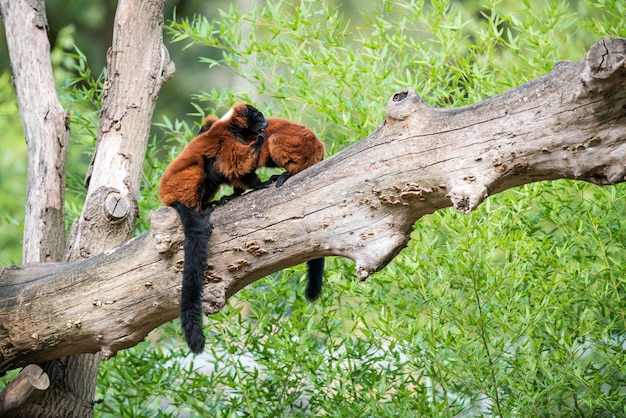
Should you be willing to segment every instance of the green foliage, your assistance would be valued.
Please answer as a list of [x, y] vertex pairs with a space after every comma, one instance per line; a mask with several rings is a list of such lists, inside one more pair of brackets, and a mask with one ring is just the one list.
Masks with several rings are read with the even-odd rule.
[[561, 182], [554, 184], [531, 185], [493, 197], [475, 213], [467, 217], [444, 211], [425, 221], [439, 226], [438, 231], [417, 227], [408, 250], [399, 257], [400, 270], [386, 269], [382, 275], [391, 278], [403, 273], [409, 275], [406, 283], [397, 283], [398, 292], [414, 294], [417, 303], [398, 306], [400, 314], [424, 320], [420, 325], [431, 332], [422, 331], [425, 353], [438, 352], [436, 367], [443, 378], [437, 382], [448, 395], [457, 387], [488, 400], [492, 413], [505, 416], [572, 415], [595, 416], [607, 413], [614, 417], [623, 414], [625, 376], [624, 371], [624, 286], [622, 260], [626, 253], [620, 206], [625, 197], [623, 188], [603, 188], [571, 182]]
[[522, 9], [494, 0], [490, 5], [473, 12], [477, 19], [469, 11], [442, 1], [433, 1], [428, 8], [421, 2], [374, 2], [361, 11], [365, 23], [355, 28], [331, 2], [303, 1], [299, 3], [280, 1], [256, 7], [246, 15], [234, 6], [220, 13], [220, 18], [212, 21], [200, 16], [172, 23], [170, 30], [175, 41], [183, 41], [220, 50], [223, 54], [218, 58], [199, 58], [211, 67], [225, 68], [248, 82], [245, 90], [215, 88], [198, 95], [198, 99], [212, 103], [206, 108], [211, 111], [227, 107], [235, 98], [252, 101], [256, 97], [263, 98], [262, 110], [298, 120], [303, 119], [324, 137], [333, 138], [331, 152], [368, 134], [381, 123], [381, 98], [386, 99], [392, 91], [411, 85], [434, 105], [461, 105], [476, 102], [545, 72], [559, 59], [580, 57], [591, 40], [574, 30], [575, 17], [564, 2], [525, 4]]
[[22, 258], [21, 245], [23, 232], [24, 210], [24, 204], [26, 196], [27, 152], [26, 145], [23, 140], [23, 131], [19, 121], [19, 113], [14, 92], [10, 84], [11, 77], [9, 73], [0, 74], [0, 133], [2, 131], [3, 151], [0, 155], [0, 167], [8, 168], [0, 171], [0, 193], [1, 198], [0, 225], [0, 265], [19, 264]]

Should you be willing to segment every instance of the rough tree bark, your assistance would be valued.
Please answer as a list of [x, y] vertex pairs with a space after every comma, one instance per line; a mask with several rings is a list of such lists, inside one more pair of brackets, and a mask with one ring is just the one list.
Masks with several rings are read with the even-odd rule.
[[[438, 109], [427, 106], [411, 88], [394, 94], [388, 101], [385, 123], [369, 137], [288, 180], [282, 188], [263, 189], [240, 197], [213, 211], [214, 230], [209, 243], [209, 265], [204, 300], [206, 313], [218, 312], [229, 297], [248, 284], [276, 270], [321, 256], [340, 255], [357, 261], [357, 276], [362, 279], [384, 267], [406, 244], [415, 221], [422, 216], [452, 205], [461, 212], [471, 211], [489, 195], [526, 183], [557, 178], [579, 179], [601, 185], [623, 182], [626, 174], [626, 39], [607, 39], [594, 44], [581, 62], [558, 62], [549, 74], [478, 104], [454, 109]], [[162, 207], [153, 213], [150, 231], [110, 251], [77, 262], [10, 266], [0, 271], [0, 363], [0, 371], [62, 355], [101, 350], [107, 357], [140, 341], [152, 328], [177, 316], [180, 285], [182, 233], [175, 210]]]
[[16, 378], [12, 380], [0, 394], [0, 412], [4, 418], [13, 417], [18, 415], [22, 409], [49, 388], [49, 377], [39, 365], [31, 364], [24, 368]]
[[17, 2], [9, 0], [0, 0], [0, 7], [5, 25], [5, 29], [12, 71], [29, 157], [28, 173], [27, 204], [25, 214], [23, 257], [24, 262], [61, 261], [65, 244], [64, 211], [64, 197], [69, 127], [68, 118], [57, 97], [50, 59], [50, 46], [47, 36], [48, 27], [43, 0], [30, 2]]
[[[30, 2], [16, 2], [1, 0], [0, 4], [6, 35], [13, 76], [29, 157], [23, 248], [23, 262], [40, 262], [61, 261], [65, 244], [64, 210], [65, 192], [65, 180], [69, 134], [68, 118], [57, 96], [51, 64], [49, 59], [50, 45], [47, 36], [48, 27], [43, 0]], [[9, 388], [0, 395], [0, 414], [11, 416], [17, 415], [24, 406], [33, 401], [43, 392], [43, 385], [35, 386], [44, 380], [48, 383], [48, 376], [41, 370], [43, 377], [34, 379], [33, 369], [42, 370], [39, 366], [31, 365], [22, 371]]]
[[[154, 106], [161, 86], [173, 73], [174, 69], [162, 39], [163, 12], [164, 0], [137, 2], [130, 0], [119, 0], [117, 9], [112, 46], [108, 56], [100, 125], [95, 153], [86, 181], [88, 188], [86, 202], [80, 219], [73, 225], [65, 255], [65, 260], [72, 261], [103, 252], [127, 240], [135, 224], [142, 167]], [[23, 120], [28, 141], [30, 130], [42, 129], [48, 117], [58, 124], [58, 113], [64, 114], [56, 96], [51, 74], [43, 1], [15, 2], [3, 0], [1, 4], [10, 48], [13, 73], [19, 98], [23, 83], [28, 86], [29, 78], [41, 71], [40, 67], [50, 70], [49, 90], [27, 89], [20, 100], [21, 114], [34, 108], [36, 116], [41, 105], [50, 107], [43, 120], [31, 119]], [[93, 399], [100, 354], [74, 356], [51, 361], [41, 365], [49, 376], [51, 385], [41, 398], [21, 412], [22, 416], [93, 416]], [[46, 243], [39, 238], [51, 214], [56, 221], [56, 236], [48, 235], [61, 251], [56, 253], [56, 259], [61, 259], [64, 240], [63, 194], [57, 212], [41, 196], [57, 196], [45, 189], [38, 195], [29, 194], [26, 208], [44, 206], [33, 217], [37, 222], [25, 234], [38, 250]], [[46, 171], [35, 172], [38, 180], [47, 185], [50, 177], [57, 176], [62, 185], [50, 184], [63, 192], [66, 161], [47, 151], [34, 154], [29, 143], [29, 189], [31, 185], [31, 171], [43, 166]], [[30, 50], [29, 32], [35, 30], [45, 41], [46, 49]], [[67, 122], [61, 117], [61, 125], [65, 130], [64, 143], [59, 132], [58, 146], [65, 150], [67, 142]], [[41, 149], [47, 143], [42, 136], [34, 136], [33, 144]]]

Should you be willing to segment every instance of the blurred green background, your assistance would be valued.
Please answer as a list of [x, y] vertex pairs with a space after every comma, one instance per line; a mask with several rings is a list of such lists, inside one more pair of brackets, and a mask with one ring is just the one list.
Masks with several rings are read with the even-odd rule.
[[[312, 305], [303, 300], [303, 265], [280, 271], [256, 282], [229, 300], [228, 306], [205, 323], [209, 343], [203, 356], [189, 357], [176, 320], [157, 329], [142, 343], [101, 365], [95, 415], [120, 417], [229, 416], [444, 416], [547, 416], [626, 417], [626, 227], [625, 185], [604, 187], [564, 180], [525, 185], [488, 198], [476, 211], [464, 216], [446, 208], [417, 221], [407, 248], [386, 268], [359, 284], [351, 261], [329, 256], [323, 297]], [[137, 234], [149, 227], [143, 214], [159, 206], [156, 187], [164, 167], [192, 137], [205, 112], [221, 112], [235, 100], [248, 100], [268, 115], [285, 117], [307, 123], [325, 142], [328, 156], [370, 134], [384, 119], [385, 104], [394, 91], [411, 85], [431, 106], [454, 107], [475, 103], [547, 73], [558, 60], [580, 60], [589, 47], [600, 38], [626, 36], [626, 7], [620, 0], [570, 1], [334, 1], [287, 0], [250, 2], [167, 2], [166, 43], [178, 70], [159, 98], [145, 166]], [[62, 102], [72, 110], [72, 147], [68, 172], [67, 224], [81, 211], [83, 178], [94, 142], [102, 67], [109, 40], [115, 2], [48, 1], [54, 67]], [[4, 50], [0, 55], [0, 121], [5, 147], [0, 163], [1, 264], [20, 263], [26, 155]]]

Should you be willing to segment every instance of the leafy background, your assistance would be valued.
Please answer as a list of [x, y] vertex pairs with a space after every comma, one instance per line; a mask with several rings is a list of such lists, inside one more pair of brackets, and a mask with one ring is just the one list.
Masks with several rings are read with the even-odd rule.
[[[626, 363], [624, 186], [601, 187], [563, 180], [525, 185], [488, 198], [475, 212], [464, 216], [447, 208], [417, 221], [410, 243], [390, 265], [361, 284], [356, 280], [353, 262], [340, 258], [328, 259], [323, 299], [311, 305], [303, 299], [303, 265], [275, 273], [239, 292], [221, 312], [205, 321], [209, 344], [203, 356], [189, 357], [176, 320], [153, 331], [148, 340], [104, 363], [100, 370], [96, 416], [136, 417], [211, 416], [561, 416], [626, 417]], [[156, 186], [165, 166], [191, 139], [205, 113], [222, 113], [235, 99], [251, 102], [266, 114], [305, 122], [325, 141], [328, 156], [370, 134], [384, 119], [384, 104], [394, 91], [412, 85], [431, 106], [456, 107], [480, 101], [548, 72], [559, 59], [579, 60], [592, 43], [604, 37], [625, 37], [625, 6], [620, 1], [374, 1], [365, 6], [361, 2], [288, 0], [263, 2], [182, 2], [168, 8], [167, 40], [178, 70], [160, 97], [146, 160], [140, 206], [143, 214], [159, 206]], [[52, 1], [48, 3], [54, 48], [52, 55], [62, 100], [72, 111], [72, 153], [68, 176], [68, 223], [79, 214], [84, 193], [81, 184], [95, 137], [106, 36], [94, 35], [110, 30], [115, 2], [70, 3], [67, 15], [60, 16]], [[0, 159], [0, 196], [12, 196], [0, 200], [2, 263], [19, 263], [25, 184], [26, 154], [8, 71], [0, 73], [0, 128], [5, 134], [5, 151]], [[140, 222], [137, 234], [150, 226]]]

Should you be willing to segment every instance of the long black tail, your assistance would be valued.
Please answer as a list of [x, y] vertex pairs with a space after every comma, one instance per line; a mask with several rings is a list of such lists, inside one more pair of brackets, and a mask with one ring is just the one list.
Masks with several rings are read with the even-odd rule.
[[307, 262], [307, 287], [306, 285], [305, 295], [308, 301], [313, 301], [319, 298], [322, 292], [323, 280], [324, 268], [325, 262], [324, 258], [319, 258]]
[[203, 315], [202, 304], [202, 292], [205, 272], [207, 264], [208, 239], [212, 231], [212, 227], [208, 219], [208, 214], [200, 213], [178, 202], [174, 202], [170, 205], [176, 209], [180, 216], [184, 232], [184, 261], [180, 313], [181, 326], [187, 343], [192, 352], [197, 354], [203, 351], [205, 343], [205, 338], [202, 326]]

